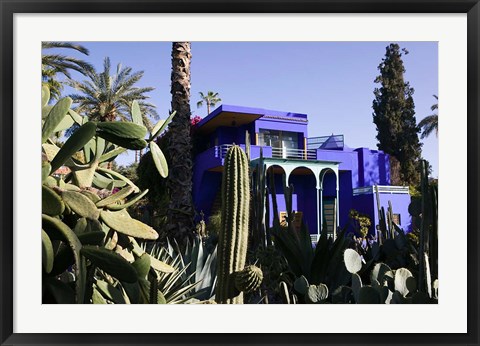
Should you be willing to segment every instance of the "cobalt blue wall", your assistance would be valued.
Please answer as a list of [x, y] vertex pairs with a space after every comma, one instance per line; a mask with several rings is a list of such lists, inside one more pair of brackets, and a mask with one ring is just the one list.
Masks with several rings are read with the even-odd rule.
[[203, 175], [200, 185], [197, 189], [197, 193], [195, 196], [194, 202], [195, 208], [197, 212], [203, 211], [207, 220], [211, 214], [211, 209], [217, 193], [221, 190], [221, 186], [222, 172], [216, 172], [206, 171]]
[[291, 174], [289, 178], [289, 182], [294, 188], [294, 192], [297, 196], [297, 209], [293, 209], [296, 211], [301, 211], [303, 214], [303, 220], [308, 226], [310, 233], [317, 233], [317, 216], [316, 210], [317, 202], [317, 198], [316, 194], [318, 190], [316, 188], [316, 181], [315, 177], [313, 173], [306, 175], [297, 175]]
[[389, 156], [381, 151], [371, 150], [367, 148], [359, 148], [355, 150], [358, 154], [359, 187], [366, 187], [376, 185], [390, 185], [390, 171]]
[[[286, 207], [283, 184], [283, 174], [275, 174], [274, 177], [275, 186], [276, 198], [278, 209], [279, 216], [281, 211], [286, 211]], [[271, 189], [269, 194], [270, 212], [270, 226], [274, 225], [273, 224], [273, 204], [272, 200]], [[299, 195], [294, 191], [292, 198], [292, 210], [298, 211], [297, 197]], [[271, 184], [270, 177], [267, 175], [267, 185], [270, 190]]]
[[339, 213], [339, 225], [341, 229], [349, 224], [349, 213], [352, 208], [353, 199], [352, 196], [352, 171], [339, 171], [340, 178], [339, 185], [339, 198], [340, 202]]
[[[410, 203], [410, 196], [407, 194], [398, 194], [380, 193], [380, 206], [383, 207], [386, 214], [388, 209], [388, 201], [391, 201], [394, 214], [400, 214], [400, 220], [401, 222], [400, 227], [406, 232], [411, 231], [411, 217], [408, 212], [408, 206]], [[376, 235], [376, 226], [379, 222], [376, 194], [374, 193], [358, 195], [353, 197], [353, 203], [352, 208], [362, 213], [373, 215], [372, 224], [370, 228], [369, 234]]]

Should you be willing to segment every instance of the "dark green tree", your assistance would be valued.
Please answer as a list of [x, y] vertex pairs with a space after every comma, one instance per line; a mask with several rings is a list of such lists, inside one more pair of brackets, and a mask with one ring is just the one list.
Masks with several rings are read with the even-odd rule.
[[378, 141], [377, 148], [397, 159], [400, 167], [400, 179], [402, 183], [416, 185], [419, 180], [419, 174], [417, 168], [421, 153], [421, 144], [418, 137], [420, 129], [416, 122], [413, 96], [414, 90], [404, 79], [405, 68], [401, 56], [409, 53], [404, 49], [400, 49], [399, 45], [393, 43], [386, 47], [386, 54], [379, 66], [380, 75], [375, 79], [375, 83], [379, 83], [380, 87], [374, 90], [375, 98], [373, 102], [373, 120], [378, 132], [376, 137]]

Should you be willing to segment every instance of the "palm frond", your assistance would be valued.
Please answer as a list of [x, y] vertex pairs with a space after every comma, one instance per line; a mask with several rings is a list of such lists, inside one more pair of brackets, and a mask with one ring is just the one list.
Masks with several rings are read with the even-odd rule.
[[86, 55], [89, 55], [89, 50], [83, 46], [70, 42], [53, 42], [45, 41], [47, 42], [42, 42], [42, 49], [61, 48], [73, 49], [78, 51]]

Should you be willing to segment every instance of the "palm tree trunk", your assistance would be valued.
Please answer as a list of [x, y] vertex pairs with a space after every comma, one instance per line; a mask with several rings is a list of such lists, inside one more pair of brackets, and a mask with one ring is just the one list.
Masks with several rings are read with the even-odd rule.
[[172, 110], [177, 112], [169, 126], [170, 135], [169, 140], [169, 155], [171, 158], [169, 166], [170, 170], [167, 185], [169, 190], [170, 198], [169, 208], [167, 212], [167, 218], [168, 222], [167, 229], [169, 236], [173, 237], [181, 244], [185, 244], [187, 239], [192, 239], [194, 235], [194, 224], [193, 220], [194, 210], [192, 198], [192, 184], [193, 166], [191, 154], [190, 121], [191, 112], [190, 105], [190, 69], [191, 53], [190, 42], [173, 42], [172, 47], [172, 60], [171, 89], [172, 99], [171, 106]]

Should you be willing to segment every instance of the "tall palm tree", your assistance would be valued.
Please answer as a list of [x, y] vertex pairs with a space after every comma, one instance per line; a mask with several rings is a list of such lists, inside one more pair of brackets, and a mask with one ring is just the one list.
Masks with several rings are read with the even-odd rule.
[[154, 105], [145, 101], [150, 97], [145, 94], [152, 91], [154, 87], [138, 87], [134, 85], [140, 81], [143, 76], [143, 71], [132, 72], [132, 67], [123, 67], [118, 63], [115, 73], [111, 75], [111, 68], [110, 59], [106, 56], [103, 66], [103, 71], [99, 73], [94, 70], [87, 72], [88, 79], [82, 82], [72, 81], [68, 84], [82, 93], [69, 95], [72, 99], [78, 113], [86, 115], [92, 120], [101, 121], [127, 120], [131, 118], [131, 108], [133, 101], [137, 100], [139, 104], [145, 126], [151, 131], [152, 127], [149, 117], [157, 119], [159, 118], [158, 114]]
[[193, 166], [191, 153], [190, 122], [191, 111], [190, 106], [190, 79], [191, 47], [190, 42], [172, 42], [172, 55], [171, 92], [172, 96], [171, 107], [176, 113], [169, 125], [169, 141], [168, 148], [171, 159], [169, 166], [169, 174], [167, 184], [170, 196], [170, 201], [167, 213], [167, 230], [169, 235], [174, 237], [179, 243], [185, 245], [187, 239], [191, 239], [194, 234], [194, 224], [193, 222], [194, 210], [192, 198], [192, 184]]
[[[421, 139], [428, 137], [434, 130], [436, 134], [438, 137], [438, 115], [439, 114], [435, 113], [426, 117], [419, 122], [419, 127], [422, 128]], [[433, 95], [437, 101], [434, 105], [431, 106], [431, 110], [434, 111], [438, 109], [438, 95]]]
[[[48, 85], [53, 98], [58, 98], [63, 88], [62, 84], [58, 79], [57, 75], [60, 74], [69, 79], [71, 78], [70, 71], [73, 70], [85, 75], [94, 68], [91, 64], [80, 59], [60, 54], [48, 54], [44, 53], [42, 56], [42, 82]], [[77, 51], [88, 56], [89, 52], [88, 49], [83, 46], [69, 42], [42, 42], [42, 50], [47, 50], [57, 48], [63, 48]]]
[[201, 98], [201, 100], [197, 102], [197, 108], [203, 107], [203, 103], [205, 103], [207, 107], [207, 115], [210, 114], [210, 107], [215, 107], [216, 104], [222, 101], [218, 96], [217, 92], [208, 91], [206, 95], [202, 92], [198, 92]]

